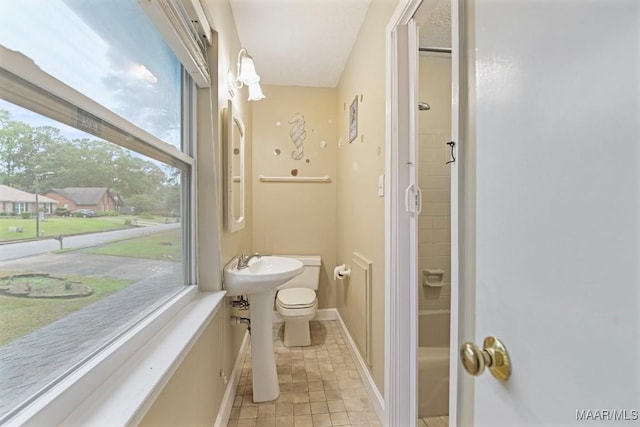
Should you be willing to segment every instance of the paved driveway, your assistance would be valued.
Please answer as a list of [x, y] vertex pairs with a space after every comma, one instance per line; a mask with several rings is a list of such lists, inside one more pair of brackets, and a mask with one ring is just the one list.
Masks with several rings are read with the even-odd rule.
[[0, 262], [0, 271], [14, 271], [68, 275], [113, 277], [131, 280], [142, 280], [158, 274], [165, 275], [174, 267], [179, 267], [180, 264], [166, 261], [105, 255], [85, 254], [73, 251], [54, 255], [50, 254], [38, 255]]

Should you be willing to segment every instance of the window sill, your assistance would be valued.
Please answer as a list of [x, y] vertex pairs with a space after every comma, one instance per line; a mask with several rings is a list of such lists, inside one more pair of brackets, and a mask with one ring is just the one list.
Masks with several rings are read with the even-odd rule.
[[139, 324], [97, 356], [46, 393], [10, 421], [8, 425], [90, 425], [94, 426], [109, 425], [134, 425], [138, 423], [221, 306], [226, 292], [201, 293], [196, 286], [190, 286], [147, 319]]

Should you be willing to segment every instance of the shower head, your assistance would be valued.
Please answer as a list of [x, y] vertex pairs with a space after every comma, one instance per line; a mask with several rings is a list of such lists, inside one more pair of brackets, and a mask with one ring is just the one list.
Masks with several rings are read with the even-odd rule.
[[418, 107], [419, 111], [426, 111], [430, 109], [431, 108], [429, 104], [425, 102], [418, 102]]

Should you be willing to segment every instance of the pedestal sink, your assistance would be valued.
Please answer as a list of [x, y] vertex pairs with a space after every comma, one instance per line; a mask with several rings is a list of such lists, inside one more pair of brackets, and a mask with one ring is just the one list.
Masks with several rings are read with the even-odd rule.
[[255, 403], [270, 401], [277, 399], [280, 393], [273, 347], [272, 326], [273, 306], [277, 287], [303, 272], [304, 266], [298, 259], [274, 256], [263, 256], [249, 260], [248, 268], [238, 269], [238, 257], [231, 261], [224, 269], [224, 286], [228, 296], [247, 295], [250, 303], [251, 323], [251, 341], [253, 388], [253, 399]]

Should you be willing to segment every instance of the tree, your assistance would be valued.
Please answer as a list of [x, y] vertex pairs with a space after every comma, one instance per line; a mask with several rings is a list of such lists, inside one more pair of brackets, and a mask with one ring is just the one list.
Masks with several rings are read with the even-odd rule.
[[[2, 183], [12, 187], [16, 185], [15, 181], [18, 174], [24, 173], [24, 169], [25, 155], [28, 155], [32, 146], [30, 137], [32, 129], [28, 124], [22, 122], [12, 121], [5, 119], [0, 124], [0, 172], [2, 175]], [[8, 117], [8, 113], [5, 111], [3, 116]]]
[[[49, 126], [42, 126], [40, 127], [32, 128], [29, 137], [29, 144], [22, 147], [20, 154], [21, 158], [22, 173], [14, 178], [15, 186], [30, 192], [35, 191], [35, 175], [47, 172], [52, 172], [44, 163], [48, 155], [49, 148], [65, 141], [59, 129]], [[46, 188], [50, 177], [45, 177], [39, 188]]]
[[136, 214], [144, 213], [148, 213], [152, 211], [155, 204], [156, 200], [153, 196], [145, 194], [141, 194], [132, 196], [125, 200], [128, 206], [134, 207]]
[[5, 126], [6, 122], [8, 122], [10, 118], [10, 114], [8, 111], [0, 109], [0, 129], [1, 129]]
[[181, 210], [181, 195], [182, 197], [181, 187], [179, 183], [167, 183], [158, 195], [159, 199], [164, 202], [164, 206], [165, 208], [171, 216], [180, 216]]
[[114, 186], [125, 198], [132, 195], [143, 194], [155, 194], [163, 187], [166, 177], [162, 169], [152, 162], [133, 155], [127, 151], [126, 154], [119, 157], [115, 162], [114, 178], [115, 178]]

